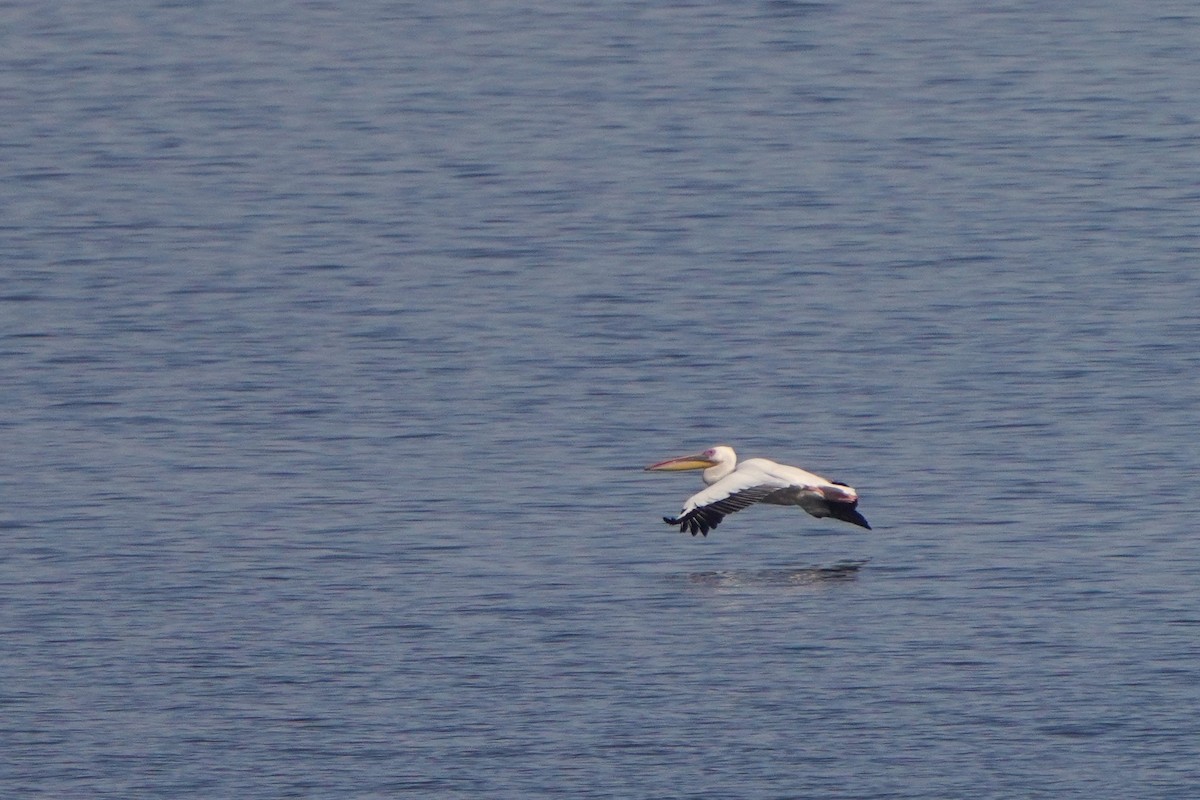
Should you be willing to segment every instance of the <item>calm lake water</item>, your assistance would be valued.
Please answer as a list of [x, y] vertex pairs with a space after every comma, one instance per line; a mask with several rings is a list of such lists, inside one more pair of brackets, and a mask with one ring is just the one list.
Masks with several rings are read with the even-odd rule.
[[[706, 2], [69, 2], [0, 5], [0, 637], [0, 793], [7, 797], [108, 798], [1194, 798], [1200, 779], [1200, 420], [1200, 12], [1194, 3]], [[707, 539], [683, 535], [659, 521], [700, 485], [696, 474], [644, 474], [643, 464], [724, 442], [854, 484], [873, 532], [771, 506], [735, 514]]]

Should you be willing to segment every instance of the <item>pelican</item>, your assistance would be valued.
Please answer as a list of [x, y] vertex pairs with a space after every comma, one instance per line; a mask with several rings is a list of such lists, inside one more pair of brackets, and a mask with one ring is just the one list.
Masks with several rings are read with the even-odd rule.
[[706, 535], [710, 529], [715, 529], [724, 517], [759, 502], [777, 505], [795, 505], [817, 518], [830, 517], [870, 529], [868, 522], [856, 509], [858, 497], [855, 489], [843, 483], [832, 481], [801, 469], [760, 458], [749, 459], [739, 463], [733, 447], [719, 445], [700, 453], [670, 459], [644, 467], [646, 471], [674, 471], [703, 469], [702, 478], [707, 488], [687, 499], [678, 517], [663, 517], [666, 523], [679, 526], [680, 530]]

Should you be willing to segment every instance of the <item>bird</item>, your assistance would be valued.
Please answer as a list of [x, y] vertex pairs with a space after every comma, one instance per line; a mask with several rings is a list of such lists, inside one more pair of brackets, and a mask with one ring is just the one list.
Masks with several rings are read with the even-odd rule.
[[645, 471], [703, 470], [702, 479], [708, 487], [687, 499], [678, 517], [662, 517], [667, 524], [678, 525], [680, 531], [706, 535], [728, 515], [760, 502], [776, 505], [795, 505], [817, 518], [829, 517], [870, 529], [868, 521], [857, 511], [858, 497], [856, 490], [847, 484], [830, 480], [799, 468], [760, 458], [748, 459], [739, 463], [734, 449], [727, 445], [717, 445], [697, 454], [673, 458], [644, 467]]

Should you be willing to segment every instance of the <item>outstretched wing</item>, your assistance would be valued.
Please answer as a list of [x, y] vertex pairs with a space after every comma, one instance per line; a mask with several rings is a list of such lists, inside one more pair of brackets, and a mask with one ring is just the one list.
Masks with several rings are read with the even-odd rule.
[[762, 476], [742, 474], [736, 471], [688, 499], [678, 517], [663, 517], [666, 523], [680, 526], [680, 532], [689, 531], [693, 536], [698, 533], [706, 536], [708, 531], [715, 528], [726, 515], [739, 511], [772, 495], [782, 487], [776, 482], [759, 482]]

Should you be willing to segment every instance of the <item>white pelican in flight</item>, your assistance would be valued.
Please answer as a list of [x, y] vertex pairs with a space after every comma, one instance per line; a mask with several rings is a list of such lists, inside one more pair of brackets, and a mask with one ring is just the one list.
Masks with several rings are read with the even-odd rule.
[[679, 526], [681, 530], [706, 535], [710, 529], [715, 529], [725, 516], [759, 502], [780, 505], [796, 505], [814, 517], [830, 517], [870, 529], [868, 522], [856, 509], [858, 498], [856, 490], [846, 484], [835, 482], [793, 466], [783, 465], [767, 459], [754, 458], [738, 463], [734, 449], [723, 445], [713, 447], [698, 454], [674, 458], [647, 466], [646, 471], [671, 471], [703, 469], [702, 478], [707, 488], [687, 499], [678, 517], [663, 517], [666, 523]]

